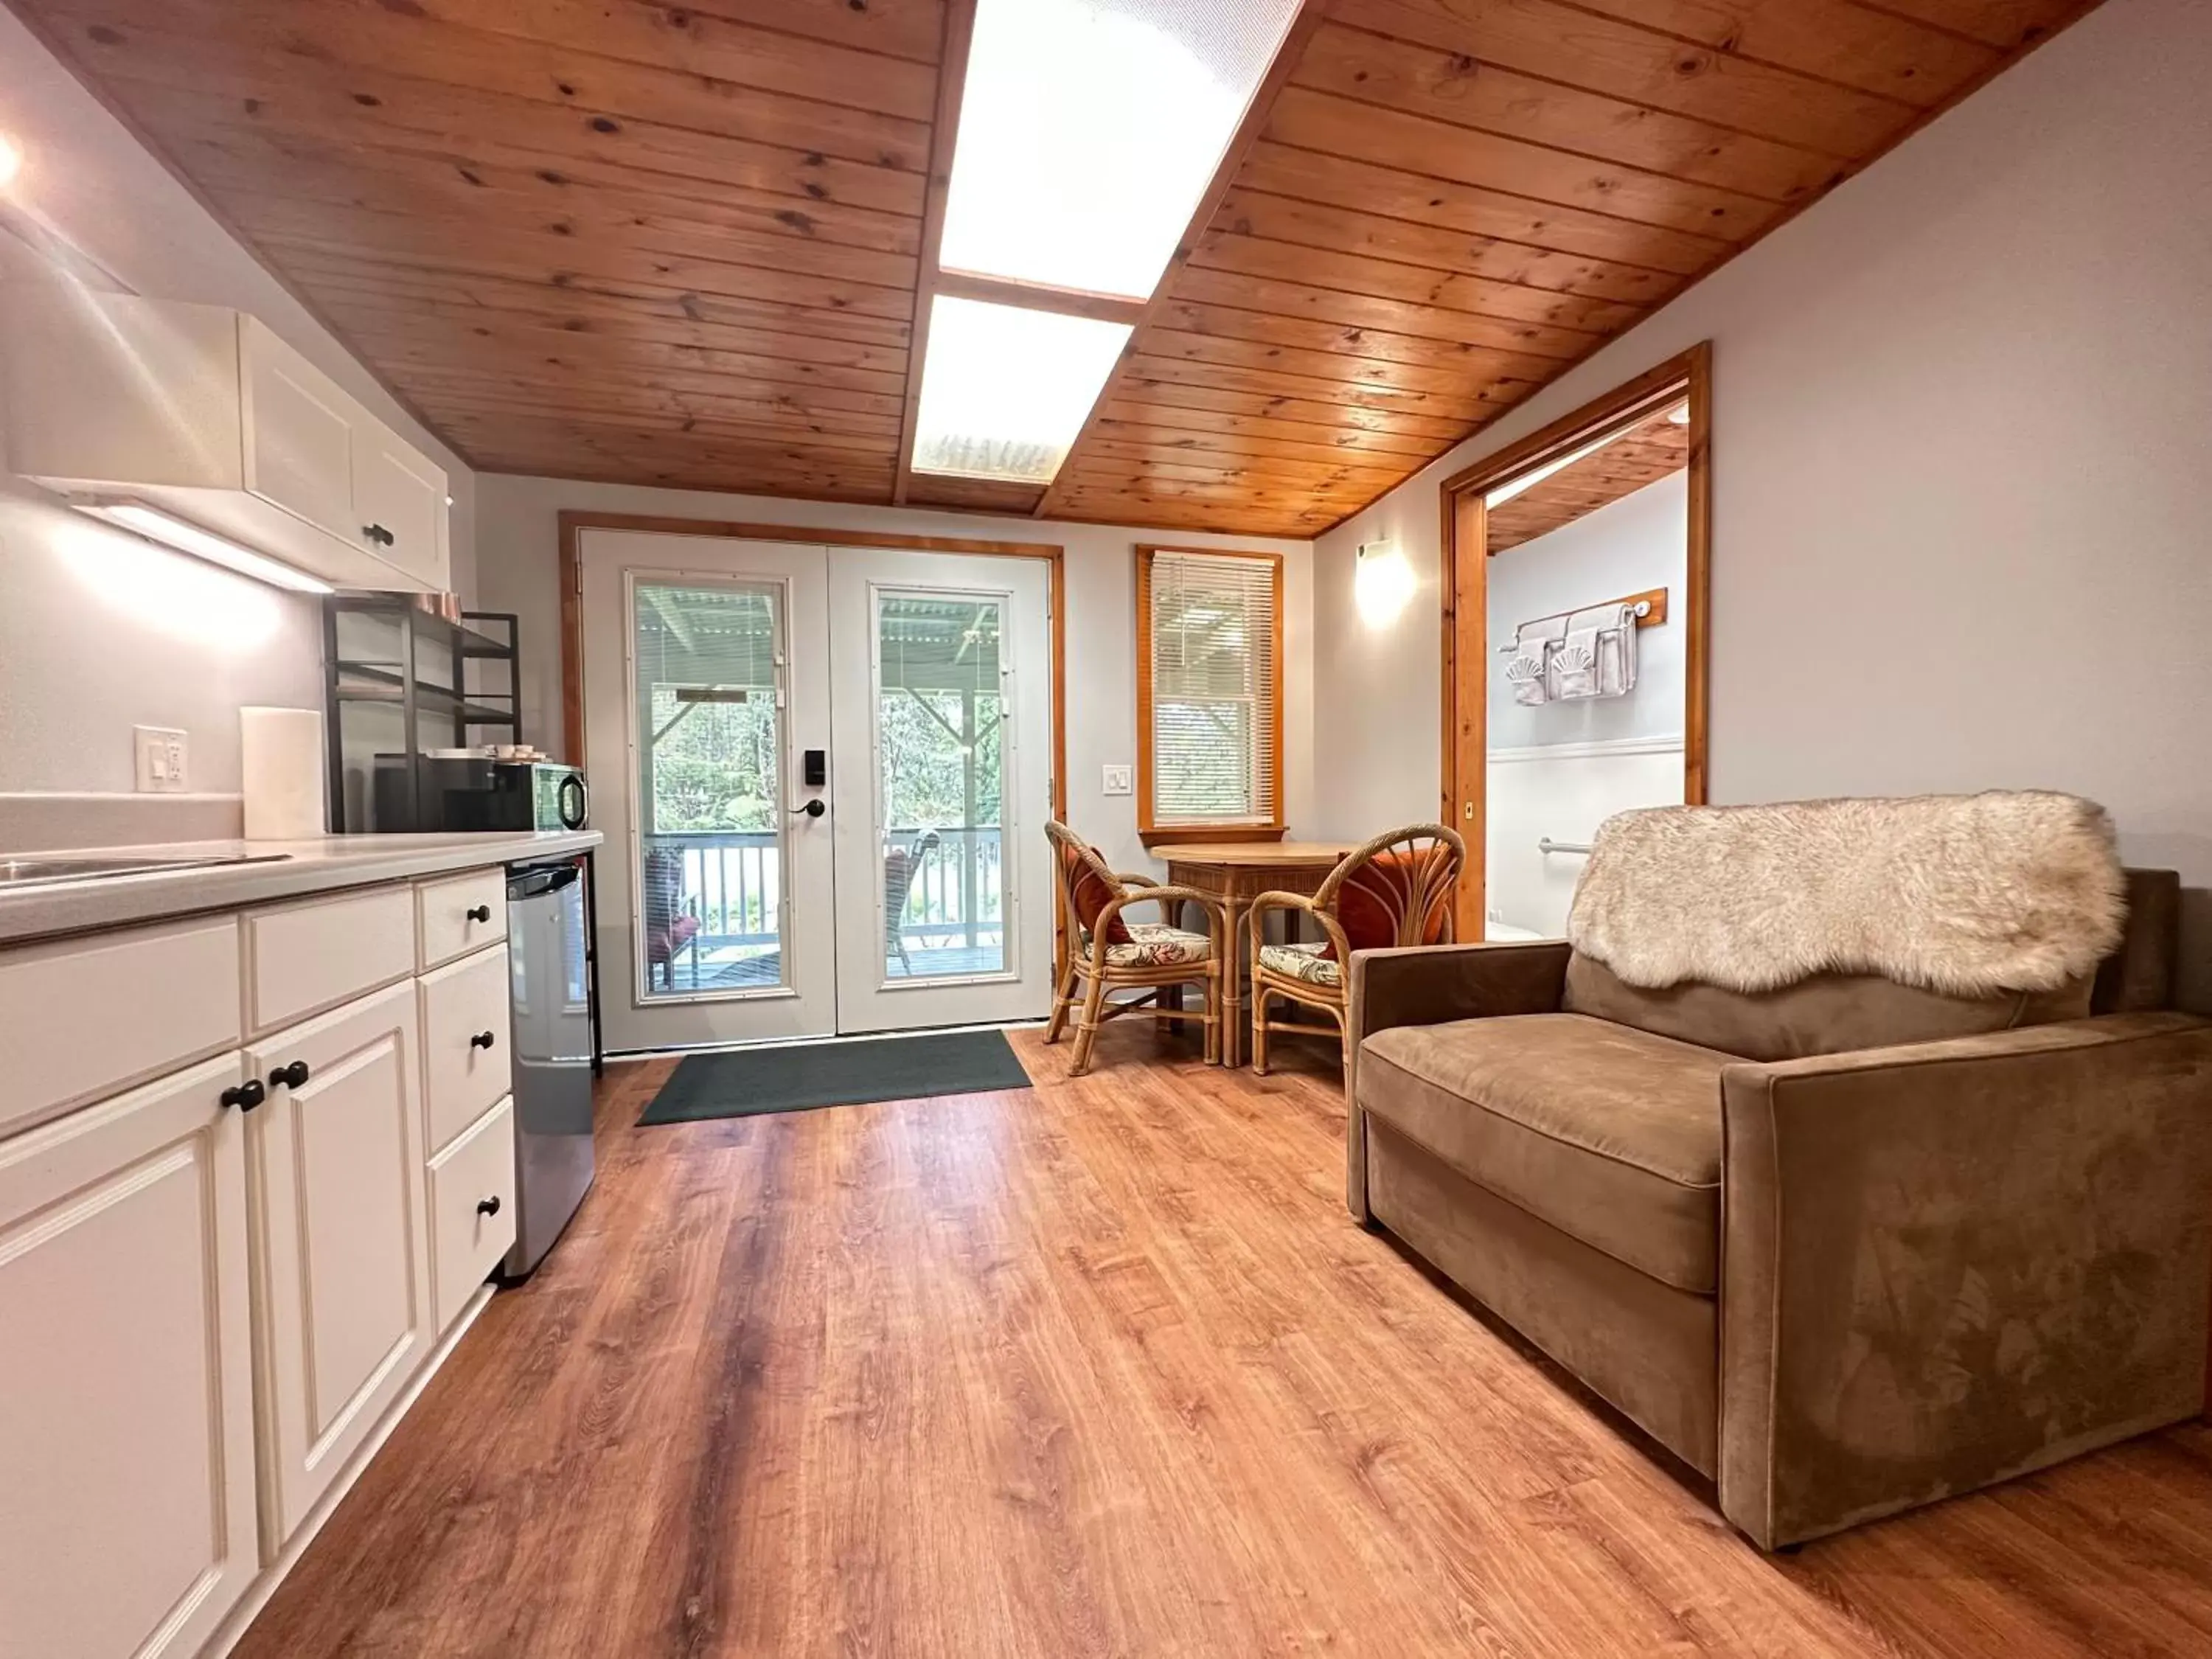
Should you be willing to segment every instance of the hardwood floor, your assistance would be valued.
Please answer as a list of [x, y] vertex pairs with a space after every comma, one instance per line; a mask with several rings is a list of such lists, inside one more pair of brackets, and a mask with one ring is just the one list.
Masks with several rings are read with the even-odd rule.
[[1094, 1074], [1066, 1079], [1067, 1048], [1016, 1035], [1036, 1090], [647, 1129], [631, 1127], [668, 1063], [612, 1067], [600, 1093], [600, 1184], [538, 1279], [496, 1298], [238, 1650], [246, 1659], [368, 1654], [418, 1656], [1291, 1655], [2111, 1655], [2212, 1652], [2212, 1433], [2197, 1425], [1776, 1559], [1760, 1557], [1625, 1427], [1506, 1334], [1474, 1316], [1341, 1206], [1341, 1097], [1326, 1051], [1289, 1043], [1276, 1076], [1205, 1068], [1133, 1019], [1103, 1032]]

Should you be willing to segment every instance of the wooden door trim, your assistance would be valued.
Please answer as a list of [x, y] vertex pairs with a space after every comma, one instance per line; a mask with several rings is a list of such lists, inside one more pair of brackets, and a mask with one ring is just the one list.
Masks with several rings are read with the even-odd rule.
[[981, 539], [563, 509], [558, 515], [564, 757], [573, 765], [586, 765], [580, 539], [583, 532], [593, 530], [779, 542], [849, 548], [1035, 559], [1048, 564], [1048, 633], [1051, 645], [1052, 810], [1064, 820], [1067, 792], [1065, 549], [1059, 544]]
[[1480, 939], [1486, 918], [1487, 704], [1486, 494], [1516, 477], [1560, 458], [1606, 433], [1641, 421], [1685, 394], [1690, 404], [1687, 550], [1682, 618], [1686, 631], [1684, 722], [1684, 802], [1702, 805], [1708, 799], [1711, 632], [1711, 343], [1704, 341], [1522, 439], [1449, 476], [1440, 487], [1441, 698], [1441, 808], [1443, 820], [1460, 829], [1471, 848], [1460, 892], [1460, 938]]

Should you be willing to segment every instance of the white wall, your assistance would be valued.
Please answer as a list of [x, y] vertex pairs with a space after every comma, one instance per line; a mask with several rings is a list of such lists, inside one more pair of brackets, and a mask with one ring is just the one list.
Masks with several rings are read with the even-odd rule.
[[[131, 725], [181, 726], [191, 735], [191, 785], [200, 792], [232, 792], [240, 787], [236, 708], [257, 701], [319, 707], [319, 629], [313, 605], [91, 525], [19, 478], [0, 479], [0, 792], [122, 792], [131, 789]], [[0, 9], [0, 124], [25, 151], [25, 167], [7, 197], [11, 210], [59, 234], [132, 290], [161, 298], [225, 305], [252, 312], [447, 470], [455, 499], [452, 531], [455, 586], [466, 597], [473, 591], [473, 477], [459, 459], [421, 427], [4, 9]], [[22, 241], [0, 228], [0, 279], [41, 274], [41, 263]]]
[[1149, 860], [1137, 836], [1134, 797], [1103, 794], [1102, 767], [1135, 763], [1135, 548], [1139, 543], [1278, 551], [1285, 555], [1285, 745], [1286, 813], [1295, 836], [1314, 822], [1312, 639], [1314, 622], [1310, 544], [896, 508], [484, 474], [478, 479], [479, 581], [483, 608], [518, 612], [526, 671], [524, 718], [527, 739], [557, 754], [562, 744], [557, 569], [559, 512], [581, 510], [907, 534], [1060, 544], [1066, 551], [1069, 820], [1120, 869], [1143, 869]]
[[[1489, 641], [1488, 736], [1492, 749], [1680, 734], [1683, 731], [1686, 632], [1683, 585], [1687, 572], [1687, 474], [1678, 472], [1491, 559], [1486, 618]], [[1502, 648], [1512, 645], [1518, 624], [1656, 588], [1669, 591], [1669, 621], [1638, 630], [1638, 685], [1626, 696], [1521, 705], [1504, 678]]]
[[[2193, 892], [2187, 1000], [2212, 1005], [2212, 768], [2203, 764], [2212, 722], [2212, 8], [2197, 0], [2114, 0], [1522, 407], [1316, 544], [1317, 745], [1333, 775], [1320, 822], [1331, 833], [1435, 810], [1437, 786], [1437, 489], [1442, 478], [1703, 338], [1715, 342], [1711, 790], [1716, 801], [2025, 786], [2078, 790], [2113, 810], [2130, 860], [2179, 868]], [[1387, 536], [1403, 546], [1425, 586], [1391, 628], [1363, 629], [1351, 601], [1353, 544]]]
[[[1679, 472], [1492, 558], [1488, 572], [1489, 698], [1486, 810], [1487, 911], [1508, 924], [1548, 936], [1562, 934], [1581, 856], [1540, 851], [1540, 840], [1588, 843], [1601, 820], [1618, 811], [1681, 801], [1686, 628], [1682, 606], [1687, 551], [1687, 475]], [[1639, 629], [1638, 685], [1626, 696], [1521, 705], [1504, 678], [1504, 655], [1521, 623], [1662, 586], [1669, 592], [1669, 621]]]

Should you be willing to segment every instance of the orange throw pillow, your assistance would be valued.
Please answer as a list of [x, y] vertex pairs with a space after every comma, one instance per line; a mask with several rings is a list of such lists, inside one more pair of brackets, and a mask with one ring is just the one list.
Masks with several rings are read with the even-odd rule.
[[[1071, 848], [1062, 854], [1077, 913], [1085, 933], [1096, 933], [1099, 916], [1114, 900], [1121, 896], [1119, 890], [1099, 876]], [[1117, 913], [1105, 929], [1105, 940], [1109, 945], [1133, 944], [1133, 937]]]
[[[1391, 947], [1401, 943], [1395, 915], [1407, 901], [1421, 855], [1391, 849], [1379, 854], [1352, 875], [1338, 890], [1335, 915], [1352, 951]], [[1437, 895], [1414, 936], [1422, 945], [1443, 943], [1450, 922], [1452, 892], [1448, 887]], [[1324, 957], [1334, 958], [1334, 946], [1333, 939], [1322, 951]]]

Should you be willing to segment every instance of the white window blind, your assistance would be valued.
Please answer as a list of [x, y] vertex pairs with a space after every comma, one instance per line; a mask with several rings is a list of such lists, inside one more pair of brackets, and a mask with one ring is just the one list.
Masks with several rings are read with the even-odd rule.
[[1148, 586], [1151, 699], [1149, 799], [1153, 825], [1273, 823], [1280, 821], [1277, 728], [1279, 720], [1277, 620], [1279, 562], [1271, 558], [1161, 551], [1152, 553]]

